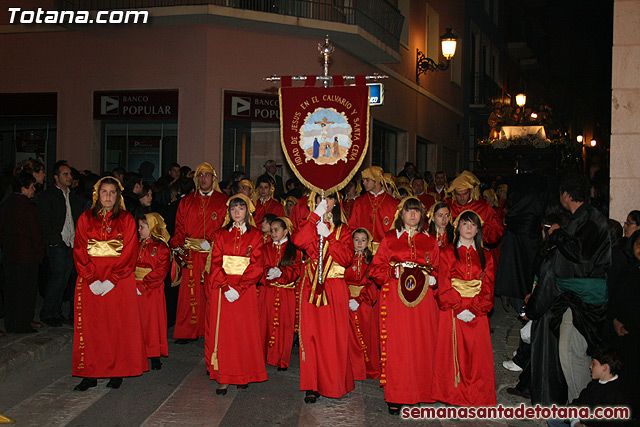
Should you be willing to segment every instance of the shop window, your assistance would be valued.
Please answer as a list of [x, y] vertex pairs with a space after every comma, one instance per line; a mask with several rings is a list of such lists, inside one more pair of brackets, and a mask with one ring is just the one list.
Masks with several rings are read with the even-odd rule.
[[371, 147], [372, 157], [372, 165], [376, 165], [382, 167], [385, 172], [389, 172], [395, 175], [396, 171], [397, 157], [398, 134], [396, 130], [379, 122], [374, 122], [373, 129], [373, 135]]

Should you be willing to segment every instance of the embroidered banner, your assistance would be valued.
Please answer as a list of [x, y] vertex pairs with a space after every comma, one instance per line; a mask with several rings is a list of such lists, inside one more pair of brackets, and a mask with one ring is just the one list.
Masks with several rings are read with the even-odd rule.
[[281, 87], [280, 94], [281, 144], [290, 167], [305, 186], [319, 193], [330, 193], [342, 189], [356, 174], [367, 152], [369, 137], [369, 89], [365, 84], [355, 86], [336, 86], [327, 88], [315, 87]]

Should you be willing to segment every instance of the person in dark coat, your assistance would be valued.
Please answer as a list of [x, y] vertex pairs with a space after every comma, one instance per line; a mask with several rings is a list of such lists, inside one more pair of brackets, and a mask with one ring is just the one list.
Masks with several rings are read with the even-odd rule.
[[70, 167], [64, 161], [60, 161], [55, 164], [53, 172], [54, 185], [50, 185], [37, 199], [37, 205], [45, 243], [49, 269], [43, 306], [40, 313], [40, 318], [42, 322], [52, 327], [58, 327], [63, 325], [62, 304], [65, 289], [74, 269], [73, 260], [73, 244], [75, 236], [75, 225], [82, 211], [82, 199], [70, 188], [73, 180]]
[[14, 191], [0, 210], [0, 240], [3, 250], [3, 264], [5, 276], [5, 292], [4, 296], [5, 312], [5, 325], [7, 332], [18, 333], [25, 333], [38, 332], [31, 325], [35, 309], [38, 272], [39, 265], [44, 257], [45, 250], [36, 205], [30, 200], [34, 197], [36, 180], [32, 174], [24, 171], [14, 177], [12, 186]]
[[495, 291], [496, 295], [509, 297], [513, 308], [518, 312], [523, 305], [525, 296], [530, 293], [534, 275], [533, 264], [537, 249], [541, 241], [540, 226], [545, 210], [549, 189], [545, 178], [533, 172], [532, 163], [524, 160], [520, 164], [523, 173], [514, 176], [510, 184], [506, 202], [505, 231], [501, 241], [502, 245], [496, 274]]
[[258, 182], [262, 179], [267, 179], [273, 182], [275, 189], [274, 193], [273, 198], [278, 201], [283, 197], [285, 193], [282, 178], [276, 174], [277, 165], [275, 160], [267, 160], [263, 166], [266, 172], [255, 181]]

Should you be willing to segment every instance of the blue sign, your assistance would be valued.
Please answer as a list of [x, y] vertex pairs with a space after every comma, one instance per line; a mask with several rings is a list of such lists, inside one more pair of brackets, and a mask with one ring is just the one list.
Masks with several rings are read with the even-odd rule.
[[370, 89], [370, 98], [369, 102], [370, 106], [383, 105], [384, 99], [384, 88], [382, 83], [368, 83], [367, 85]]

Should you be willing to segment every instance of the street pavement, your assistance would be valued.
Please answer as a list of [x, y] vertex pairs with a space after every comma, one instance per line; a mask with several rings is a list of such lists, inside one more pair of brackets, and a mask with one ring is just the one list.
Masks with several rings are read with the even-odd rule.
[[[73, 327], [65, 325], [61, 328], [43, 327], [38, 334], [18, 335], [10, 334], [0, 338], [0, 414], [16, 421], [19, 426], [216, 426], [263, 425], [332, 426], [393, 426], [411, 422], [388, 414], [382, 391], [376, 380], [357, 382], [356, 389], [341, 399], [320, 398], [316, 404], [308, 405], [303, 402], [304, 393], [299, 390], [299, 367], [298, 353], [295, 347], [290, 367], [285, 373], [268, 366], [269, 380], [240, 390], [231, 385], [226, 396], [215, 395], [217, 384], [206, 377], [202, 340], [185, 345], [169, 344], [169, 358], [165, 358], [162, 370], [148, 372], [139, 377], [125, 379], [120, 389], [114, 390], [105, 387], [107, 380], [99, 380], [98, 386], [84, 393], [72, 391], [80, 379], [70, 376]], [[498, 403], [506, 407], [517, 406], [528, 401], [507, 394], [504, 389], [517, 383], [517, 374], [504, 369], [501, 362], [509, 358], [517, 346], [520, 323], [511, 309], [507, 314], [497, 298], [491, 318], [492, 339]], [[436, 426], [527, 426], [540, 425], [542, 421], [506, 420], [443, 420], [420, 420], [421, 425]], [[423, 405], [440, 408], [443, 404]]]

